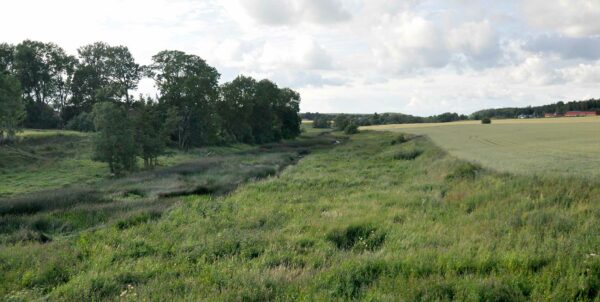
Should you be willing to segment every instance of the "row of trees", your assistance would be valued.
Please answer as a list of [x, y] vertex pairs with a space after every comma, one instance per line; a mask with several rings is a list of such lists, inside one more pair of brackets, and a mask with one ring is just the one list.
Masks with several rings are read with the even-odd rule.
[[439, 115], [435, 115], [427, 117], [421, 117], [397, 113], [386, 113], [380, 114], [376, 113], [372, 114], [330, 114], [310, 113], [311, 112], [302, 114], [303, 119], [313, 120], [313, 127], [318, 128], [329, 128], [335, 126], [336, 128], [340, 128], [337, 124], [347, 125], [351, 123], [360, 126], [395, 124], [418, 123], [439, 123], [456, 121], [469, 119], [469, 117], [465, 115], [460, 115], [456, 113], [444, 113]]
[[[136, 156], [141, 156], [148, 165], [153, 165], [165, 144], [172, 144], [182, 149], [201, 146], [239, 142], [248, 143], [263, 143], [296, 137], [300, 132], [299, 93], [287, 88], [280, 88], [270, 80], [258, 81], [250, 77], [240, 76], [231, 82], [219, 85], [220, 73], [198, 56], [171, 50], [162, 51], [152, 57], [152, 63], [147, 66], [138, 65], [126, 46], [113, 46], [100, 42], [81, 47], [77, 57], [69, 55], [55, 44], [27, 40], [17, 45], [0, 44], [0, 124], [18, 125], [22, 120], [24, 127], [39, 128], [57, 128], [64, 127], [84, 131], [98, 130], [97, 157], [108, 162], [113, 172], [131, 169]], [[130, 95], [144, 76], [153, 79], [159, 92], [155, 99], [134, 98]], [[5, 104], [13, 104], [12, 114], [5, 114]], [[7, 133], [6, 127], [0, 126], [0, 134]], [[14, 119], [4, 119], [11, 115]]]
[[545, 113], [550, 113], [563, 114], [568, 111], [600, 111], [600, 99], [589, 99], [591, 100], [566, 102], [559, 101], [559, 102], [541, 106], [515, 107], [492, 109], [488, 109], [475, 112], [470, 116], [474, 119], [493, 118], [501, 119], [502, 118], [515, 118], [521, 115], [539, 117], [543, 117]]

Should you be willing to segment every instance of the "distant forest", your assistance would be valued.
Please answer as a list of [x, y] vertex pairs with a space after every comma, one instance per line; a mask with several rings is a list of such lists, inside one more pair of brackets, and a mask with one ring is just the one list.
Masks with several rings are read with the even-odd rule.
[[568, 111], [600, 111], [600, 99], [592, 99], [583, 101], [559, 102], [547, 105], [515, 108], [511, 107], [494, 109], [486, 109], [475, 112], [468, 116], [455, 113], [446, 113], [425, 117], [414, 116], [400, 113], [348, 114], [341, 114], [301, 113], [302, 119], [316, 121], [319, 128], [323, 128], [330, 127], [332, 122], [341, 116], [342, 120], [347, 119], [351, 122], [360, 126], [394, 124], [419, 123], [441, 123], [465, 120], [479, 120], [487, 118], [502, 119], [518, 118], [520, 116], [524, 116], [534, 118], [544, 117], [544, 113], [552, 113], [563, 114]]

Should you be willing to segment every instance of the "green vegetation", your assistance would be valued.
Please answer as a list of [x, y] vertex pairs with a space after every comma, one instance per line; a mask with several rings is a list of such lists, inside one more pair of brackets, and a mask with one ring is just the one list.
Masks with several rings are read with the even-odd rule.
[[[600, 292], [600, 230], [598, 226], [600, 186], [597, 180], [582, 182], [579, 178], [519, 176], [498, 173], [458, 160], [435, 146], [425, 137], [400, 136], [396, 133], [363, 131], [337, 147], [317, 150], [280, 174], [263, 181], [244, 184], [232, 193], [165, 197], [137, 215], [108, 218], [102, 227], [75, 232], [35, 233], [20, 238], [29, 240], [15, 244], [6, 242], [0, 249], [0, 295], [6, 300], [206, 300], [210, 301], [323, 300], [415, 301], [424, 300], [500, 301], [595, 300]], [[201, 179], [213, 175], [223, 178], [241, 174], [244, 167], [269, 166], [273, 159], [260, 159], [288, 150], [300, 155], [302, 149], [314, 147], [315, 141], [299, 140], [283, 144], [264, 145], [261, 152], [225, 155], [222, 162], [232, 172], [202, 173]], [[103, 192], [120, 192], [127, 187], [127, 195], [107, 194], [123, 201], [108, 201], [109, 206], [128, 206], [153, 195], [156, 188], [169, 188], [157, 174], [147, 177], [126, 179], [100, 187]], [[5, 214], [1, 219], [24, 219], [32, 230], [49, 225], [32, 219], [36, 215], [59, 216], [65, 204], [44, 203], [37, 213]], [[420, 149], [421, 154], [409, 160], [397, 160], [395, 154]], [[85, 211], [105, 204], [92, 200], [73, 208]], [[343, 138], [314, 137], [325, 146]], [[186, 177], [185, 168], [198, 171], [197, 167], [182, 166], [175, 169], [180, 176]], [[83, 193], [74, 190], [67, 203]], [[236, 177], [221, 183], [239, 184]]]
[[[162, 51], [152, 57], [152, 63], [147, 66], [138, 65], [126, 46], [111, 46], [101, 41], [78, 48], [78, 57], [67, 55], [61, 47], [53, 43], [26, 40], [16, 45], [0, 43], [0, 123], [0, 141], [14, 138], [22, 119], [25, 127], [39, 129], [67, 129], [79, 131], [101, 130], [93, 126], [93, 121], [111, 121], [112, 127], [102, 129], [96, 147], [98, 159], [108, 162], [111, 172], [133, 171], [135, 154], [141, 156], [147, 166], [152, 166], [155, 159], [162, 151], [165, 139], [180, 149], [184, 149], [237, 143], [260, 144], [295, 138], [300, 134], [299, 104], [301, 99], [298, 93], [288, 88], [281, 88], [267, 78], [259, 81], [249, 77], [239, 76], [231, 82], [219, 85], [220, 73], [198, 56], [175, 50]], [[144, 77], [154, 80], [158, 93], [155, 99], [140, 97], [136, 100], [130, 94]], [[105, 114], [100, 119], [91, 112], [99, 104], [113, 104], [115, 110], [96, 110]], [[131, 151], [133, 143], [139, 144], [141, 150]], [[122, 129], [128, 135], [115, 133], [115, 129]], [[115, 146], [129, 146], [121, 151]]]
[[491, 124], [491, 119], [489, 118], [483, 118], [481, 121], [482, 124]]
[[21, 100], [20, 89], [20, 85], [17, 79], [11, 76], [6, 74], [0, 69], [0, 145], [6, 142], [14, 141], [16, 134], [20, 129], [20, 125], [25, 116], [25, 111], [24, 106]]
[[428, 136], [439, 146], [459, 158], [480, 164], [488, 168], [503, 172], [531, 175], [551, 175], [581, 177], [583, 182], [587, 178], [600, 176], [600, 145], [598, 139], [598, 135], [600, 127], [600, 118], [592, 117], [586, 118], [525, 119], [509, 120], [494, 120], [492, 125], [482, 125], [478, 121], [441, 124], [412, 124], [365, 127], [360, 129], [369, 129], [402, 132]]
[[[92, 135], [73, 131], [51, 130], [26, 130], [19, 134], [17, 143], [0, 147], [0, 198], [19, 194], [64, 187], [70, 185], [90, 185], [111, 177], [109, 171], [101, 162], [92, 161], [93, 151]], [[210, 154], [220, 154], [244, 150], [250, 147], [233, 145], [229, 147], [209, 147], [185, 152], [170, 148], [165, 155], [158, 158], [157, 162], [159, 166], [166, 167], [185, 163]]]

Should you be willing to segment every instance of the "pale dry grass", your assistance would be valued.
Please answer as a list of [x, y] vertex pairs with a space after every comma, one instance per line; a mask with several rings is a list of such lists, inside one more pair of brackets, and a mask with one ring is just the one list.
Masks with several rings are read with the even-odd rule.
[[503, 120], [493, 120], [491, 125], [483, 125], [478, 121], [464, 121], [451, 123], [387, 125], [364, 127], [360, 129], [369, 130], [403, 132], [428, 136], [437, 144], [452, 154], [461, 158], [478, 163], [499, 171], [526, 174], [538, 174], [549, 175], [556, 174], [573, 176], [600, 177], [600, 117], [586, 117], [582, 118], [515, 119]]

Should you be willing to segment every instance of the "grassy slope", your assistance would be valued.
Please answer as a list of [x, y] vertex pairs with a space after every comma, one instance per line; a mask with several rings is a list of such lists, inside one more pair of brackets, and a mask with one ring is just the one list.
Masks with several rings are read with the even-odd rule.
[[[0, 146], [0, 192], [0, 198], [26, 193], [63, 187], [70, 185], [92, 184], [110, 177], [106, 164], [92, 161], [92, 152], [91, 135], [79, 132], [56, 130], [27, 130], [19, 135], [22, 140], [18, 144], [6, 146]], [[191, 161], [204, 156], [208, 153], [221, 153], [231, 151], [223, 148], [209, 148], [186, 153], [170, 149], [170, 155], [159, 158], [159, 163], [163, 166], [171, 166]]]
[[[386, 133], [362, 133], [352, 137], [352, 141], [333, 149], [316, 152], [275, 178], [245, 185], [230, 195], [221, 197], [197, 196], [184, 198], [159, 220], [122, 229], [111, 227], [48, 243], [8, 246], [0, 249], [0, 294], [14, 300], [47, 297], [53, 300], [171, 300], [175, 299], [219, 301], [224, 300], [262, 301], [267, 300], [342, 300], [354, 298], [368, 300], [461, 300], [480, 301], [557, 300], [597, 300], [600, 288], [599, 227], [600, 209], [598, 184], [565, 178], [547, 179], [496, 174], [456, 160], [422, 138], [402, 144], [389, 144], [397, 135]], [[424, 151], [415, 160], [395, 160], [398, 154], [419, 154], [413, 150]]]
[[528, 119], [522, 120], [494, 120], [492, 125], [482, 125], [476, 121], [471, 121], [443, 124], [426, 124], [388, 125], [365, 127], [367, 129], [396, 131], [427, 135], [437, 144], [459, 158], [477, 162], [499, 171], [524, 174], [557, 174], [569, 176], [585, 176], [596, 177], [600, 176], [600, 117], [586, 118]]

